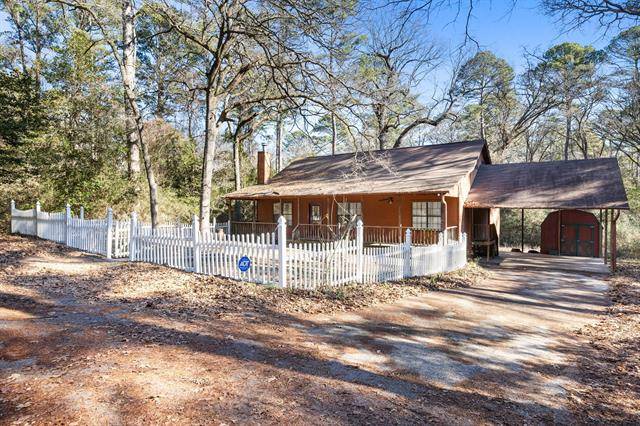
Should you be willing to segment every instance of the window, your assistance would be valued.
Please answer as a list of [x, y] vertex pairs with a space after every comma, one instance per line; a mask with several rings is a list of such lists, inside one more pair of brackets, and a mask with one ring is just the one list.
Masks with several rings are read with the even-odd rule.
[[310, 223], [320, 223], [322, 220], [321, 213], [321, 209], [320, 205], [310, 205], [310, 210], [309, 215]]
[[236, 200], [233, 202], [232, 213], [232, 221], [241, 222], [250, 222], [254, 221], [255, 217], [256, 202], [247, 200]]
[[274, 222], [278, 223], [277, 222], [279, 216], [284, 216], [286, 220], [288, 225], [292, 224], [292, 202], [274, 202], [273, 207], [273, 214]]
[[361, 202], [339, 202], [338, 204], [337, 219], [339, 224], [349, 223], [354, 217], [361, 217]]
[[441, 216], [441, 202], [412, 202], [412, 224], [413, 228], [422, 229], [435, 229], [440, 230], [442, 225]]

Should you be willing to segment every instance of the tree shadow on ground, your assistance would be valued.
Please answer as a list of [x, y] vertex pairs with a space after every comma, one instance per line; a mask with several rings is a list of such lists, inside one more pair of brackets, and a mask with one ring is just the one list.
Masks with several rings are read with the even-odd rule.
[[[38, 294], [31, 297], [0, 289], [0, 307], [31, 314], [37, 318], [0, 329], [0, 360], [34, 359], [38, 371], [44, 375], [76, 365], [95, 364], [97, 354], [109, 361], [110, 354], [128, 352], [134, 357], [152, 350], [169, 358], [180, 354], [176, 360], [198, 368], [199, 376], [210, 380], [210, 393], [192, 395], [181, 401], [180, 420], [233, 419], [240, 421], [278, 422], [283, 420], [343, 423], [364, 422], [399, 424], [467, 421], [471, 419], [504, 423], [559, 422], [567, 420], [567, 413], [545, 398], [526, 403], [513, 395], [526, 394], [541, 374], [563, 380], [582, 380], [572, 373], [573, 367], [566, 360], [586, 355], [580, 344], [571, 334], [554, 336], [553, 349], [566, 357], [558, 362], [537, 357], [535, 345], [519, 361], [498, 362], [484, 349], [496, 345], [508, 345], [513, 335], [532, 332], [518, 327], [496, 327], [468, 322], [449, 328], [401, 323], [371, 318], [352, 323], [342, 322], [338, 330], [332, 324], [322, 326], [311, 320], [269, 309], [261, 300], [254, 300], [260, 311], [246, 315], [221, 315], [204, 321], [198, 307], [186, 307], [177, 312], [147, 308], [144, 298], [135, 304], [91, 298], [73, 291], [73, 277], [48, 272], [29, 276], [5, 276], [3, 280], [10, 288], [25, 288]], [[452, 387], [443, 386], [411, 372], [374, 370], [357, 367], [302, 344], [305, 340], [330, 345], [336, 353], [365, 348], [384, 351], [389, 348], [385, 338], [401, 338], [407, 364], [421, 362], [437, 370], [443, 359], [462, 365], [478, 367], [469, 378]], [[102, 389], [118, 420], [134, 419], [143, 410], [149, 411], [144, 384], [123, 378]], [[3, 417], [18, 418], [18, 402], [25, 396], [18, 388], [8, 387], [0, 392]], [[24, 349], [34, 337], [15, 332], [23, 325], [45, 330], [37, 345]], [[25, 372], [23, 364], [0, 364], [0, 376]], [[96, 293], [108, 292], [117, 277], [113, 275], [100, 282], [102, 288]], [[56, 405], [54, 392], [41, 402]], [[220, 401], [217, 396], [235, 388], [230, 397]], [[180, 297], [166, 306], [182, 304]], [[607, 419], [595, 417], [591, 421], [603, 421]], [[477, 352], [462, 349], [476, 347]], [[46, 283], [57, 283], [54, 289]], [[439, 343], [427, 341], [441, 338]], [[434, 312], [422, 312], [423, 317]], [[21, 347], [17, 357], [15, 347]]]

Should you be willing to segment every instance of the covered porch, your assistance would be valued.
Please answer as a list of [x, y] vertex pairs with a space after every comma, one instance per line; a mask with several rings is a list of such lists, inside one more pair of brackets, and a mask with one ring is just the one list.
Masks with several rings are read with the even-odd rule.
[[334, 241], [348, 236], [354, 237], [356, 219], [362, 219], [364, 226], [364, 243], [370, 245], [396, 244], [404, 242], [408, 230], [410, 229], [412, 243], [418, 245], [430, 245], [438, 243], [439, 235], [449, 241], [458, 241], [462, 231], [460, 224], [462, 215], [458, 198], [438, 193], [434, 194], [394, 194], [319, 196], [277, 197], [255, 199], [247, 198], [228, 199], [229, 216], [231, 220], [230, 230], [231, 234], [255, 234], [275, 232], [278, 217], [283, 216], [288, 221], [288, 238], [294, 241]]

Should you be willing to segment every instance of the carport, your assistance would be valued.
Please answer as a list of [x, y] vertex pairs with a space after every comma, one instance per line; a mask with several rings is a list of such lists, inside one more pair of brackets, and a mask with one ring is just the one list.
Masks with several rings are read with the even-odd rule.
[[[521, 210], [521, 241], [524, 241], [524, 209], [547, 209], [556, 210], [554, 229], [557, 229], [557, 254], [561, 254], [563, 246], [563, 230], [568, 230], [568, 215], [578, 211], [589, 211], [599, 216], [598, 238], [603, 248], [600, 252], [605, 264], [610, 260], [612, 271], [616, 268], [617, 247], [616, 242], [616, 226], [621, 210], [628, 210], [629, 206], [619, 167], [616, 158], [597, 159], [488, 165], [480, 165], [465, 205], [466, 208], [504, 208]], [[563, 216], [566, 222], [563, 228]], [[576, 236], [578, 243], [580, 237]]]

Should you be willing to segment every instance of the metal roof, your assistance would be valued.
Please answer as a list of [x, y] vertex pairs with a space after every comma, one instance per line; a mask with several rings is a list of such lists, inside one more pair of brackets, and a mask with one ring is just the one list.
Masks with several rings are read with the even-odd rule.
[[265, 185], [255, 185], [225, 195], [231, 199], [276, 198], [291, 196], [301, 196], [398, 193], [447, 193], [454, 190], [459, 182], [475, 169], [482, 155], [487, 163], [491, 161], [484, 140], [475, 140], [452, 143], [323, 156], [311, 157], [295, 161], [275, 176]]
[[465, 207], [531, 208], [572, 209], [598, 209], [603, 208], [630, 209], [617, 159], [613, 158], [596, 159], [488, 165], [481, 165], [473, 183]]

